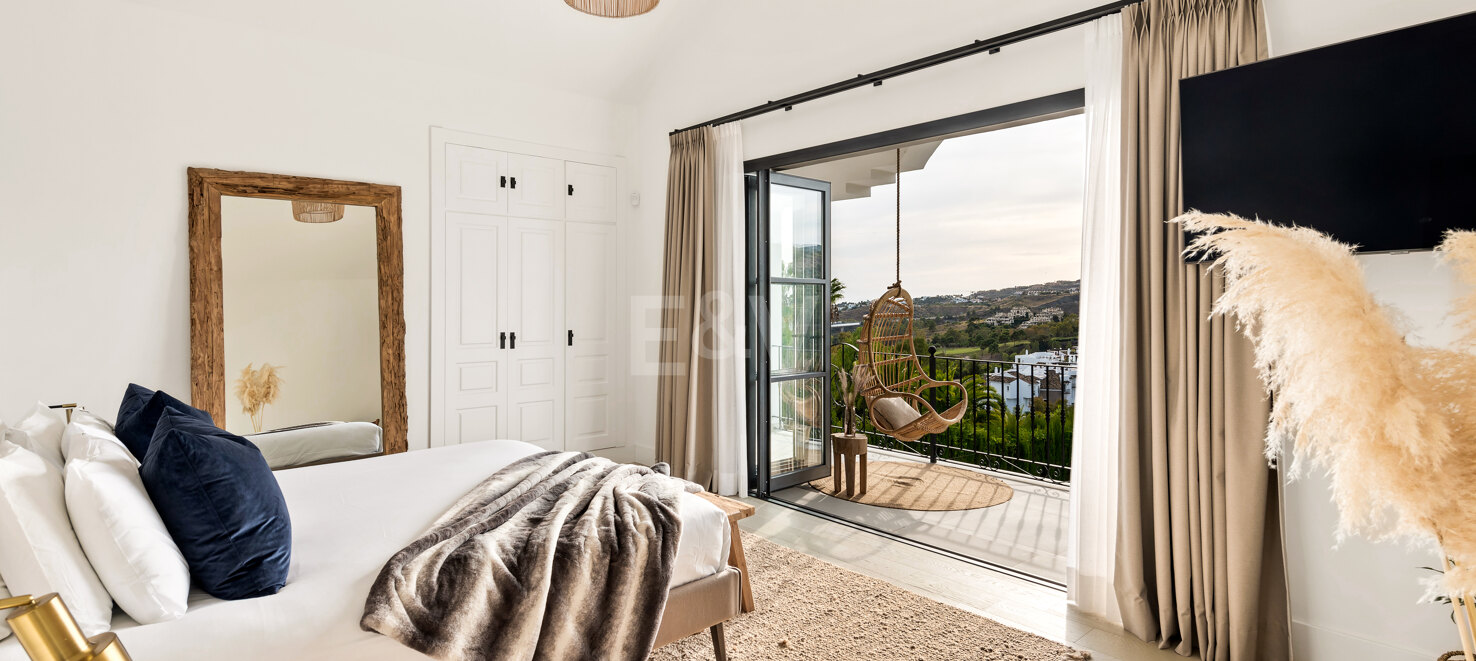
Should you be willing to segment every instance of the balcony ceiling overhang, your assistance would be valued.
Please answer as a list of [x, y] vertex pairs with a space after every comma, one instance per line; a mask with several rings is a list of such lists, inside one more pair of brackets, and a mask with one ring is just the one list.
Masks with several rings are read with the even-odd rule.
[[[832, 183], [832, 201], [838, 201], [870, 197], [873, 187], [895, 184], [896, 178], [896, 155], [894, 150], [884, 150], [808, 165], [784, 171], [789, 174]], [[912, 144], [902, 148], [901, 161], [901, 172], [910, 172], [923, 169], [943, 140], [937, 140]]]

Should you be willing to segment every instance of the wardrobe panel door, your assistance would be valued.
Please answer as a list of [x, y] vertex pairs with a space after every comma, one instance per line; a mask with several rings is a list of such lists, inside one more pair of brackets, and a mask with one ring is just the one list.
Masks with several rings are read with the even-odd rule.
[[618, 211], [617, 174], [615, 168], [604, 166], [572, 162], [566, 162], [567, 197], [566, 218], [572, 221], [583, 221], [613, 223], [618, 221]]
[[506, 259], [508, 232], [506, 219], [466, 213], [448, 212], [446, 216], [446, 301], [444, 390], [446, 405], [443, 409], [445, 444], [505, 438], [507, 429], [505, 352], [502, 348], [503, 334], [507, 329], [505, 291], [507, 284]]
[[447, 144], [445, 154], [446, 161], [445, 208], [449, 211], [461, 211], [499, 215], [507, 213], [508, 201], [507, 175], [508, 155], [504, 152], [462, 145]]
[[509, 189], [508, 216], [525, 218], [560, 219], [564, 218], [566, 190], [564, 164], [561, 160], [518, 154], [508, 154]]
[[622, 396], [625, 372], [619, 326], [615, 314], [618, 310], [616, 257], [617, 237], [615, 226], [571, 221], [566, 230], [567, 275], [566, 312], [568, 329], [566, 336], [568, 365], [567, 378], [566, 450], [588, 451], [624, 445], [620, 414], [624, 407], [616, 399]]
[[515, 339], [510, 337], [508, 353], [509, 433], [511, 438], [536, 444], [551, 450], [562, 450], [564, 446], [564, 349], [565, 335], [564, 312], [564, 222], [513, 218], [509, 223], [509, 291], [510, 329], [516, 333]]

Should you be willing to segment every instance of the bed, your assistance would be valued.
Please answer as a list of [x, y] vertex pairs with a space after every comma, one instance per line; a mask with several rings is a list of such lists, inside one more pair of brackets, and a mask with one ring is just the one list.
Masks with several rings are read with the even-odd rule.
[[272, 470], [366, 457], [383, 453], [382, 430], [378, 425], [366, 422], [323, 422], [243, 436], [258, 446]]
[[[311, 659], [408, 660], [428, 658], [386, 637], [361, 630], [359, 624], [370, 585], [387, 559], [425, 530], [431, 522], [471, 488], [502, 467], [542, 449], [519, 441], [488, 441], [276, 472], [292, 518], [293, 553], [287, 586], [273, 596], [237, 601], [219, 601], [197, 590], [191, 594], [188, 613], [177, 621], [141, 626], [116, 610], [112, 626], [134, 658], [140, 661], [235, 661]], [[684, 528], [678, 546], [667, 611], [657, 638], [657, 646], [716, 625], [737, 613], [737, 572], [728, 566], [729, 524], [721, 509], [694, 494], [684, 494], [678, 507]], [[21, 661], [28, 658], [13, 637], [0, 643], [0, 661]]]

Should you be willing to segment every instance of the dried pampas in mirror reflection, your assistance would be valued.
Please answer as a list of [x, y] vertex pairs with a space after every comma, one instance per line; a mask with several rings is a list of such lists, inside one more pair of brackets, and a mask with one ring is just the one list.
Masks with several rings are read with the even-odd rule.
[[242, 405], [242, 409], [250, 418], [254, 432], [261, 433], [265, 407], [273, 403], [280, 393], [283, 381], [279, 373], [282, 368], [264, 362], [260, 368], [254, 368], [254, 364], [249, 364], [244, 368], [235, 383], [235, 395]]

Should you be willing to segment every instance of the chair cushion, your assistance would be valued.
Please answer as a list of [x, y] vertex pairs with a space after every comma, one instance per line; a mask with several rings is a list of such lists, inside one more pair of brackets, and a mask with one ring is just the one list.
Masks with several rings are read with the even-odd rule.
[[285, 585], [291, 556], [291, 528], [287, 506], [277, 482], [261, 452], [250, 442], [195, 416], [166, 407], [151, 440], [140, 470], [142, 480], [159, 514], [184, 557], [196, 582], [211, 595], [228, 601], [275, 594]]
[[873, 401], [872, 408], [893, 431], [899, 429], [921, 417], [920, 413], [906, 402], [903, 397], [883, 397]]
[[192, 416], [207, 423], [214, 423], [209, 413], [186, 404], [162, 391], [154, 391], [136, 384], [128, 384], [114, 427], [115, 434], [138, 460], [143, 461], [159, 420], [166, 408], [171, 408], [180, 413]]

